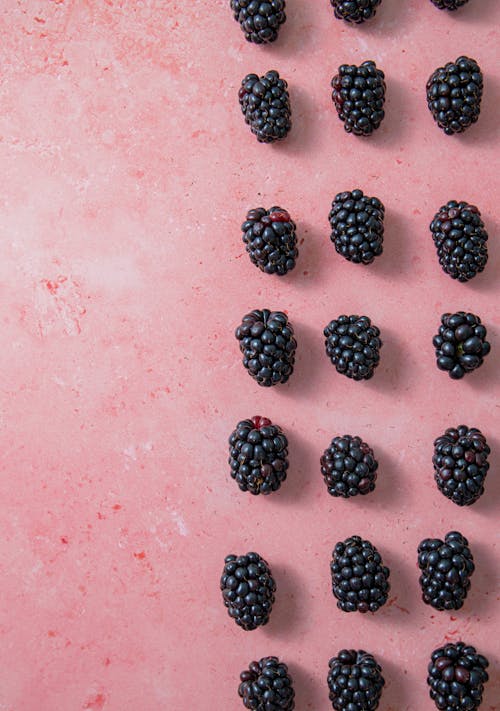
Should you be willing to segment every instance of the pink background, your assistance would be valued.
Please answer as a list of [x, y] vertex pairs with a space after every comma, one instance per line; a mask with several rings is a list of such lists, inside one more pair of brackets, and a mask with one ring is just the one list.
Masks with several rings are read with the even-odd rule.
[[[357, 29], [334, 20], [328, 0], [288, 0], [288, 20], [275, 47], [247, 45], [224, 0], [180, 2], [169, 0], [28, 0], [2, 3], [0, 58], [0, 274], [2, 359], [1, 440], [1, 526], [0, 711], [180, 711], [242, 708], [236, 694], [239, 673], [251, 659], [275, 653], [291, 665], [299, 709], [328, 710], [326, 675], [329, 657], [345, 646], [364, 647], [378, 656], [387, 681], [381, 711], [431, 711], [425, 671], [430, 652], [444, 641], [462, 639], [477, 646], [493, 662], [483, 708], [499, 709], [498, 582], [499, 332], [498, 161], [500, 82], [498, 59], [500, 4], [495, 0], [474, 0], [458, 14], [439, 13], [428, 0], [384, 0], [375, 21]], [[227, 472], [227, 437], [237, 421], [256, 414], [266, 415], [283, 427], [290, 439], [290, 475], [280, 492], [265, 499], [241, 494]], [[330, 590], [329, 559], [335, 542], [355, 532], [374, 541], [391, 569], [391, 601], [374, 616], [346, 615], [337, 609]], [[295, 374], [286, 386], [260, 390], [243, 370], [233, 331], [244, 312], [263, 307], [288, 311], [299, 343]], [[472, 508], [460, 509], [438, 493], [432, 477], [432, 441], [449, 426], [464, 422], [482, 429], [493, 448], [486, 496]], [[427, 225], [438, 207], [453, 197], [479, 205], [490, 235], [490, 261], [485, 272], [468, 285], [453, 282], [440, 271]], [[465, 608], [453, 615], [435, 612], [420, 601], [416, 555], [418, 541], [457, 528], [469, 538], [477, 566]], [[446, 137], [434, 124], [425, 103], [425, 83], [433, 69], [463, 53], [477, 58], [486, 76], [481, 121], [462, 137]], [[256, 549], [269, 561], [279, 586], [270, 625], [251, 633], [240, 631], [225, 613], [218, 588], [224, 555]], [[329, 242], [328, 210], [336, 192], [356, 187], [382, 199], [387, 209], [385, 252], [369, 269], [347, 263]], [[346, 134], [331, 105], [329, 81], [340, 63], [374, 59], [388, 77], [387, 116], [379, 132], [366, 142]], [[248, 208], [260, 205], [286, 207], [298, 224], [300, 255], [296, 270], [283, 279], [264, 276], [249, 263], [238, 230]], [[275, 68], [289, 81], [294, 125], [288, 140], [276, 146], [260, 146], [244, 124], [235, 96], [243, 75]], [[382, 328], [382, 363], [372, 381], [358, 384], [338, 375], [325, 356], [321, 329], [331, 318], [341, 313], [366, 313]], [[493, 349], [482, 368], [459, 383], [436, 370], [431, 340], [443, 311], [472, 309], [486, 322]], [[359, 434], [373, 446], [380, 463], [378, 489], [366, 499], [346, 501], [329, 498], [319, 470], [319, 456], [335, 434]]]

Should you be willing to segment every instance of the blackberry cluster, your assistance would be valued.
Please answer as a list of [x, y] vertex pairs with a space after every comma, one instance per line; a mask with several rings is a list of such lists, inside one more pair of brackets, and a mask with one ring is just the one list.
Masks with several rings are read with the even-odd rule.
[[291, 127], [291, 111], [289, 95], [286, 81], [280, 78], [278, 71], [272, 70], [260, 77], [255, 74], [249, 74], [243, 79], [239, 93], [239, 103], [246, 122], [250, 127], [252, 132], [260, 143], [271, 143], [285, 138]]
[[233, 12], [235, 20], [238, 21], [247, 41], [257, 44], [262, 44], [274, 42], [277, 39], [280, 27], [286, 20], [285, 9], [285, 0], [267, 0], [263, 3], [258, 0], [231, 0], [231, 8]]
[[422, 590], [422, 600], [437, 610], [457, 610], [462, 607], [471, 585], [470, 578], [475, 568], [472, 555], [467, 540], [461, 533], [454, 531], [446, 534], [444, 541], [440, 539], [425, 539], [418, 545], [418, 564], [422, 573], [419, 579]]
[[479, 117], [483, 90], [483, 76], [479, 66], [475, 60], [462, 56], [454, 62], [450, 62], [434, 71], [427, 83], [427, 103], [434, 119], [440, 128], [444, 130], [445, 134], [450, 135], [463, 132], [471, 125], [477, 122]]
[[362, 650], [351, 650], [343, 649], [335, 657], [330, 660], [328, 678], [329, 696], [333, 708], [337, 711], [375, 711], [378, 707], [385, 682], [380, 665], [372, 655]]
[[294, 335], [293, 328], [285, 314], [279, 311], [273, 312], [267, 309], [253, 311], [244, 316], [242, 322], [235, 332], [235, 336], [240, 342], [240, 349], [243, 355], [243, 365], [260, 386], [268, 387], [281, 383], [286, 383], [293, 371], [297, 344]]
[[336, 76], [331, 79], [331, 85], [333, 89], [332, 98], [339, 117], [344, 123], [345, 131], [360, 136], [368, 136], [379, 127], [385, 115], [384, 107], [386, 90], [385, 77], [384, 72], [377, 68], [374, 61], [364, 61], [360, 66], [354, 65], [341, 65]]
[[289, 213], [278, 206], [274, 206], [267, 210], [261, 207], [252, 209], [247, 213], [246, 220], [241, 227], [244, 242], [251, 261], [262, 271], [268, 274], [276, 274], [281, 276], [294, 269], [298, 255], [296, 231], [296, 226]]
[[331, 564], [332, 586], [333, 593], [337, 600], [337, 606], [345, 612], [359, 611], [363, 613], [376, 611], [387, 601], [390, 588], [389, 580], [390, 570], [383, 565], [381, 557], [376, 548], [369, 541], [356, 536], [352, 536], [344, 541], [337, 543], [334, 549]]
[[293, 711], [295, 707], [293, 681], [288, 671], [288, 667], [275, 656], [270, 656], [250, 663], [249, 668], [241, 672], [238, 693], [242, 699], [245, 708], [260, 711]]
[[330, 445], [325, 451], [321, 459], [321, 471], [329, 492], [332, 496], [347, 498], [359, 495], [366, 495], [374, 490], [377, 477], [378, 463], [370, 446], [357, 436], [344, 435], [333, 438]]
[[254, 552], [250, 552], [242, 556], [230, 555], [225, 558], [225, 563], [220, 583], [224, 604], [228, 611], [229, 616], [234, 619], [237, 625], [248, 631], [253, 630], [268, 623], [275, 597], [276, 585], [268, 565], [260, 555]]
[[463, 6], [469, 2], [469, 0], [430, 0], [437, 8], [441, 10], [445, 9], [450, 11], [454, 11]]
[[349, 23], [354, 24], [360, 24], [370, 19], [375, 16], [376, 11], [382, 0], [330, 0], [336, 18], [344, 20]]
[[326, 353], [338, 372], [354, 380], [371, 379], [380, 360], [380, 349], [383, 344], [380, 338], [380, 331], [367, 316], [349, 315], [342, 315], [331, 321], [324, 330]]
[[442, 315], [439, 331], [433, 338], [433, 344], [435, 348], [438, 368], [447, 372], [452, 379], [460, 379], [468, 372], [475, 370], [483, 364], [483, 359], [490, 351], [490, 344], [486, 339], [487, 331], [479, 317], [471, 313], [458, 312], [453, 314], [447, 313]]
[[434, 476], [439, 490], [448, 498], [460, 506], [467, 506], [476, 502], [484, 492], [484, 484], [489, 468], [488, 456], [491, 452], [486, 439], [479, 429], [461, 425], [456, 428], [448, 428], [444, 434], [435, 440], [434, 447], [433, 463], [435, 472]]
[[331, 239], [335, 246], [336, 251], [349, 261], [354, 263], [371, 264], [383, 251], [384, 219], [385, 207], [378, 198], [365, 196], [362, 190], [356, 189], [337, 194], [333, 202], [329, 217], [330, 225], [332, 230]]
[[454, 644], [449, 644], [437, 649], [432, 653], [429, 665], [427, 682], [430, 688], [430, 696], [440, 711], [475, 711], [481, 705], [484, 685], [488, 680], [488, 674], [486, 670], [489, 665], [488, 660], [482, 655], [477, 653], [475, 648], [462, 642]]

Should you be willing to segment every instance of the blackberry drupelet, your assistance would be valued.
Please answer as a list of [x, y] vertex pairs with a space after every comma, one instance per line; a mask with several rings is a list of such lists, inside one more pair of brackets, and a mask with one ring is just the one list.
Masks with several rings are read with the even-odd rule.
[[268, 623], [275, 597], [276, 585], [268, 565], [260, 555], [254, 552], [250, 552], [242, 556], [230, 555], [225, 558], [225, 564], [220, 583], [223, 599], [229, 615], [238, 625], [247, 631], [253, 630]]
[[376, 11], [382, 0], [330, 0], [336, 18], [344, 20], [349, 23], [354, 24], [360, 24], [370, 19], [375, 16]]
[[359, 495], [366, 495], [374, 490], [377, 477], [378, 463], [370, 446], [357, 436], [344, 435], [333, 438], [330, 445], [325, 451], [321, 459], [321, 471], [329, 492], [332, 496], [347, 498]]
[[448, 313], [442, 314], [439, 332], [433, 337], [433, 344], [435, 348], [438, 368], [447, 372], [452, 379], [460, 379], [468, 372], [475, 370], [483, 364], [483, 359], [490, 351], [490, 344], [486, 339], [487, 331], [479, 317], [471, 313], [458, 312], [453, 314]]
[[463, 6], [469, 2], [469, 0], [430, 0], [437, 8], [441, 10], [445, 9], [450, 11], [454, 11]]
[[326, 353], [338, 372], [354, 380], [371, 379], [380, 360], [380, 349], [383, 344], [380, 338], [380, 331], [367, 316], [349, 315], [341, 315], [336, 319], [332, 320], [324, 330]]
[[466, 506], [474, 504], [484, 493], [484, 484], [489, 468], [488, 457], [490, 450], [485, 437], [479, 429], [461, 425], [456, 428], [448, 428], [444, 434], [435, 440], [433, 460], [435, 480], [440, 491], [459, 506]]
[[294, 335], [293, 328], [285, 314], [279, 311], [273, 312], [267, 309], [253, 311], [244, 316], [242, 322], [235, 331], [235, 336], [240, 342], [240, 350], [243, 355], [243, 365], [260, 386], [268, 387], [281, 383], [286, 383], [293, 371], [297, 344]]
[[385, 115], [384, 110], [386, 87], [384, 74], [372, 60], [363, 62], [360, 66], [354, 65], [341, 65], [336, 76], [331, 79], [331, 85], [333, 89], [332, 98], [339, 117], [344, 123], [345, 131], [360, 136], [368, 136], [379, 127]]
[[422, 573], [419, 580], [422, 590], [422, 600], [437, 610], [457, 610], [462, 607], [471, 585], [470, 578], [475, 568], [472, 555], [467, 540], [461, 533], [454, 531], [446, 534], [444, 541], [440, 539], [425, 539], [418, 545], [418, 564]]
[[471, 279], [478, 273], [483, 271], [488, 259], [487, 241], [488, 237], [478, 208], [466, 202], [452, 200], [441, 207], [430, 224], [430, 228], [437, 251], [439, 262], [444, 272], [461, 282], [465, 282]]
[[238, 689], [238, 694], [242, 698], [245, 708], [260, 711], [293, 711], [295, 707], [293, 681], [288, 671], [288, 666], [273, 655], [250, 663], [249, 668], [240, 673], [241, 682]]
[[235, 20], [238, 21], [247, 41], [257, 44], [262, 44], [274, 42], [277, 39], [280, 27], [286, 20], [285, 7], [285, 0], [267, 0], [263, 3], [258, 0], [231, 0], [231, 8], [233, 12]]
[[246, 220], [241, 227], [244, 242], [251, 261], [263, 272], [270, 274], [284, 275], [295, 267], [298, 254], [296, 232], [296, 226], [287, 211], [275, 205], [268, 210], [261, 207], [252, 209], [247, 213]]
[[362, 650], [352, 650], [342, 649], [334, 658], [330, 659], [328, 678], [329, 696], [333, 708], [337, 711], [375, 711], [378, 707], [385, 682], [380, 665], [372, 655]]
[[333, 593], [337, 600], [337, 607], [346, 612], [358, 611], [363, 613], [376, 611], [387, 601], [390, 588], [389, 580], [390, 570], [383, 565], [381, 557], [376, 548], [369, 541], [356, 536], [352, 536], [344, 541], [337, 543], [334, 549], [331, 564], [332, 586]]
[[483, 87], [483, 75], [475, 60], [462, 56], [454, 62], [450, 62], [434, 71], [427, 83], [427, 103], [434, 119], [447, 135], [463, 132], [479, 119]]
[[381, 201], [374, 197], [365, 196], [362, 190], [357, 189], [337, 194], [333, 202], [329, 216], [330, 225], [332, 230], [331, 239], [335, 246], [336, 251], [346, 259], [354, 263], [371, 264], [383, 251], [384, 219], [385, 208]]
[[430, 688], [430, 696], [440, 711], [475, 711], [481, 705], [484, 685], [488, 680], [486, 669], [489, 665], [488, 660], [482, 655], [477, 653], [475, 648], [462, 642], [454, 644], [451, 643], [437, 649], [432, 654], [428, 669], [427, 682]]
[[239, 103], [246, 122], [250, 127], [252, 132], [260, 143], [269, 143], [284, 139], [291, 128], [291, 111], [289, 95], [286, 81], [280, 78], [278, 71], [272, 70], [260, 77], [255, 74], [249, 74], [243, 79], [239, 93]]

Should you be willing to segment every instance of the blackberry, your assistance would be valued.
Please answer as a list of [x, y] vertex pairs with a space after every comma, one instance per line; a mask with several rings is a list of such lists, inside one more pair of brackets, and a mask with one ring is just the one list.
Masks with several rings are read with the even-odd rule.
[[246, 220], [241, 227], [244, 242], [251, 261], [262, 271], [268, 274], [284, 275], [295, 267], [298, 254], [296, 232], [296, 226], [287, 211], [275, 205], [268, 210], [261, 207], [252, 209], [247, 213]]
[[450, 11], [454, 11], [468, 3], [469, 0], [430, 0], [437, 8], [441, 10], [445, 9]]
[[357, 436], [344, 435], [333, 438], [330, 445], [325, 451], [321, 459], [321, 471], [329, 492], [332, 496], [347, 498], [358, 495], [366, 495], [374, 490], [377, 477], [378, 463], [370, 446], [363, 441]]
[[358, 611], [363, 613], [376, 611], [387, 601], [390, 588], [389, 580], [390, 570], [384, 566], [380, 555], [372, 543], [357, 536], [352, 536], [344, 541], [336, 544], [333, 552], [331, 565], [332, 585], [333, 594], [337, 599], [337, 607], [346, 612]]
[[427, 682], [430, 688], [430, 696], [441, 711], [474, 711], [481, 705], [484, 685], [488, 680], [486, 669], [489, 665], [488, 660], [482, 655], [477, 653], [475, 648], [462, 642], [454, 644], [451, 643], [437, 649], [432, 654], [428, 669]]
[[349, 315], [342, 315], [331, 321], [324, 330], [326, 353], [338, 372], [355, 380], [370, 379], [379, 363], [380, 357], [379, 350], [383, 344], [380, 338], [380, 331], [367, 316]]
[[238, 694], [242, 698], [245, 708], [260, 711], [293, 711], [295, 707], [293, 681], [288, 671], [288, 667], [275, 656], [270, 656], [250, 663], [249, 668], [240, 673], [241, 682], [238, 689]]
[[240, 349], [243, 355], [243, 365], [259, 385], [267, 387], [282, 383], [286, 383], [293, 371], [297, 344], [294, 335], [293, 328], [285, 314], [279, 311], [273, 312], [267, 309], [253, 311], [244, 316], [242, 322], [235, 331], [235, 336], [240, 342]]
[[433, 344], [435, 348], [438, 368], [447, 372], [452, 379], [460, 379], [468, 372], [475, 370], [483, 364], [483, 359], [490, 351], [490, 343], [486, 341], [487, 330], [478, 316], [471, 313], [458, 312], [453, 314], [448, 313], [442, 314], [439, 332], [433, 337]]
[[461, 533], [454, 531], [446, 534], [444, 541], [440, 539], [425, 539], [418, 545], [418, 564], [422, 573], [419, 579], [422, 590], [422, 600], [437, 610], [457, 610], [462, 607], [470, 586], [470, 578], [475, 568], [472, 555], [467, 540]]
[[452, 200], [441, 207], [430, 224], [430, 228], [437, 251], [439, 262], [444, 272], [461, 282], [465, 282], [471, 279], [478, 273], [483, 271], [488, 259], [487, 241], [488, 237], [479, 209], [475, 206], [463, 201], [459, 202]]
[[336, 76], [331, 79], [331, 85], [333, 89], [332, 98], [339, 117], [344, 123], [345, 131], [360, 136], [368, 136], [379, 127], [385, 115], [384, 109], [386, 88], [384, 72], [377, 68], [374, 61], [364, 61], [360, 66], [354, 65], [341, 65]]
[[273, 42], [277, 39], [280, 26], [286, 21], [285, 8], [285, 0], [268, 0], [262, 3], [258, 0], [231, 0], [230, 4], [236, 21], [238, 21], [247, 41], [257, 44], [264, 44]]
[[371, 264], [383, 251], [384, 219], [385, 207], [376, 197], [369, 197], [364, 195], [362, 190], [356, 189], [337, 194], [332, 204], [329, 219], [332, 231], [330, 240], [334, 243], [336, 251], [346, 259], [354, 263]]
[[380, 665], [372, 655], [362, 650], [352, 650], [342, 649], [334, 658], [330, 659], [328, 678], [329, 696], [333, 709], [340, 711], [373, 711], [378, 708], [385, 682]]
[[448, 428], [444, 434], [435, 440], [433, 462], [435, 472], [434, 476], [439, 490], [448, 498], [460, 506], [467, 506], [475, 503], [484, 494], [484, 484], [489, 468], [488, 456], [491, 452], [486, 439], [479, 429], [461, 425], [456, 428]]
[[225, 564], [220, 583], [223, 599], [229, 615], [238, 625], [247, 631], [253, 630], [268, 623], [270, 615], [275, 598], [276, 584], [266, 561], [258, 553], [250, 552], [242, 556], [230, 555], [225, 558]]
[[239, 93], [239, 103], [246, 122], [250, 127], [252, 132], [260, 143], [271, 143], [285, 138], [291, 128], [291, 111], [289, 95], [286, 81], [280, 78], [278, 71], [272, 70], [260, 77], [255, 74], [249, 74], [243, 79]]
[[376, 11], [382, 0], [330, 0], [336, 18], [344, 20], [349, 23], [354, 24], [360, 24], [370, 19], [375, 16]]
[[267, 418], [256, 416], [251, 419], [247, 419], [239, 422], [229, 439], [229, 462], [231, 470], [231, 477], [235, 479], [241, 491], [248, 491], [254, 495], [262, 494], [267, 495], [279, 489], [282, 483], [286, 479], [288, 466], [288, 442], [280, 427], [274, 424]]
[[476, 61], [462, 55], [454, 62], [450, 62], [434, 71], [427, 83], [427, 103], [434, 119], [440, 128], [448, 135], [463, 132], [471, 125], [477, 122], [479, 117], [483, 88], [483, 75]]

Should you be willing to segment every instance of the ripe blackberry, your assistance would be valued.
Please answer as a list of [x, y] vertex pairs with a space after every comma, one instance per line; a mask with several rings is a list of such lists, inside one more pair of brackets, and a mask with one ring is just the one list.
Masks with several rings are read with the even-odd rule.
[[231, 8], [233, 12], [235, 20], [238, 21], [247, 41], [257, 44], [262, 44], [274, 42], [277, 38], [280, 27], [286, 20], [285, 9], [285, 0], [268, 0], [264, 2], [257, 0], [231, 0]]
[[454, 62], [450, 62], [434, 71], [427, 83], [427, 103], [434, 119], [447, 135], [463, 132], [472, 124], [477, 122], [479, 117], [483, 88], [483, 75], [476, 61], [467, 57], [461, 56]]
[[475, 648], [462, 642], [454, 644], [447, 644], [443, 647], [436, 649], [432, 654], [428, 669], [427, 682], [430, 688], [430, 696], [441, 711], [474, 711], [481, 705], [484, 685], [488, 680], [486, 669], [489, 665], [488, 659], [477, 653]]
[[332, 98], [339, 117], [344, 123], [345, 131], [360, 136], [368, 136], [379, 127], [385, 115], [384, 110], [386, 87], [384, 74], [372, 60], [363, 62], [360, 66], [352, 65], [341, 65], [336, 76], [331, 79], [331, 85], [333, 89]]
[[337, 543], [334, 549], [331, 564], [332, 586], [333, 593], [337, 600], [337, 607], [346, 612], [358, 611], [363, 613], [376, 611], [387, 601], [390, 588], [389, 580], [390, 570], [383, 565], [381, 557], [376, 548], [369, 541], [356, 536], [352, 536], [344, 541]]
[[489, 468], [488, 456], [491, 452], [486, 439], [479, 429], [461, 425], [456, 428], [448, 428], [444, 434], [435, 440], [433, 462], [435, 472], [434, 476], [439, 490], [448, 498], [460, 506], [467, 506], [476, 502], [484, 492], [484, 484]]
[[372, 655], [362, 650], [352, 650], [342, 649], [337, 656], [329, 660], [328, 686], [330, 691], [329, 696], [333, 709], [340, 711], [375, 711], [378, 707], [385, 682], [380, 665]]
[[357, 436], [344, 435], [342, 438], [338, 436], [332, 439], [330, 446], [326, 449], [321, 459], [321, 470], [329, 492], [332, 496], [347, 498], [358, 495], [366, 495], [374, 490], [377, 477], [378, 463], [370, 446]]
[[242, 224], [243, 240], [252, 263], [265, 273], [271, 274], [284, 275], [295, 267], [298, 254], [296, 232], [296, 226], [287, 211], [275, 206], [267, 210], [261, 207], [250, 210], [247, 214], [246, 221]]
[[383, 251], [384, 219], [385, 207], [376, 197], [365, 196], [362, 190], [356, 189], [337, 194], [332, 204], [329, 219], [332, 231], [330, 240], [334, 243], [336, 251], [349, 261], [356, 263], [371, 264]]
[[370, 19], [375, 16], [377, 8], [381, 3], [382, 0], [330, 0], [336, 18], [344, 20], [349, 23], [354, 24], [360, 24]]
[[466, 373], [474, 370], [481, 366], [484, 358], [490, 351], [490, 343], [486, 341], [487, 330], [478, 316], [471, 313], [458, 312], [453, 314], [448, 313], [442, 314], [439, 332], [433, 337], [433, 344], [435, 348], [438, 368], [447, 372], [452, 379], [461, 379]]
[[461, 282], [465, 282], [471, 279], [478, 273], [483, 271], [488, 259], [487, 241], [488, 237], [479, 209], [475, 206], [463, 201], [459, 202], [452, 200], [441, 207], [430, 224], [430, 228], [437, 251], [439, 262], [444, 272]]
[[224, 604], [228, 611], [229, 616], [234, 619], [237, 625], [248, 631], [253, 630], [268, 623], [270, 615], [275, 598], [276, 584], [266, 561], [258, 553], [250, 552], [242, 556], [230, 555], [225, 558], [225, 563], [220, 583]]
[[422, 590], [422, 600], [437, 610], [457, 610], [462, 607], [470, 586], [470, 578], [475, 568], [472, 555], [467, 540], [461, 533], [454, 531], [446, 534], [444, 541], [440, 539], [425, 539], [418, 545], [418, 564], [422, 573], [419, 580]]
[[342, 315], [331, 321], [324, 330], [326, 352], [332, 363], [336, 368], [337, 372], [355, 380], [370, 379], [379, 363], [380, 357], [379, 350], [383, 344], [380, 338], [380, 331], [367, 316], [349, 315], [351, 316]]
[[469, 0], [430, 0], [437, 8], [441, 10], [445, 9], [450, 11], [454, 11], [468, 3]]
[[239, 93], [239, 103], [246, 122], [259, 142], [269, 143], [284, 139], [291, 128], [291, 111], [289, 95], [286, 81], [280, 78], [278, 71], [272, 70], [260, 77], [255, 74], [249, 74], [243, 79]]
[[259, 385], [267, 387], [282, 383], [286, 383], [293, 371], [297, 344], [294, 335], [293, 328], [285, 314], [279, 311], [273, 312], [267, 309], [253, 311], [244, 316], [242, 322], [235, 331], [235, 336], [240, 342], [240, 349], [243, 355], [243, 365]]
[[288, 671], [288, 666], [273, 655], [250, 663], [249, 668], [240, 673], [241, 682], [238, 689], [238, 694], [242, 698], [245, 708], [260, 711], [293, 711], [295, 707], [293, 681]]

